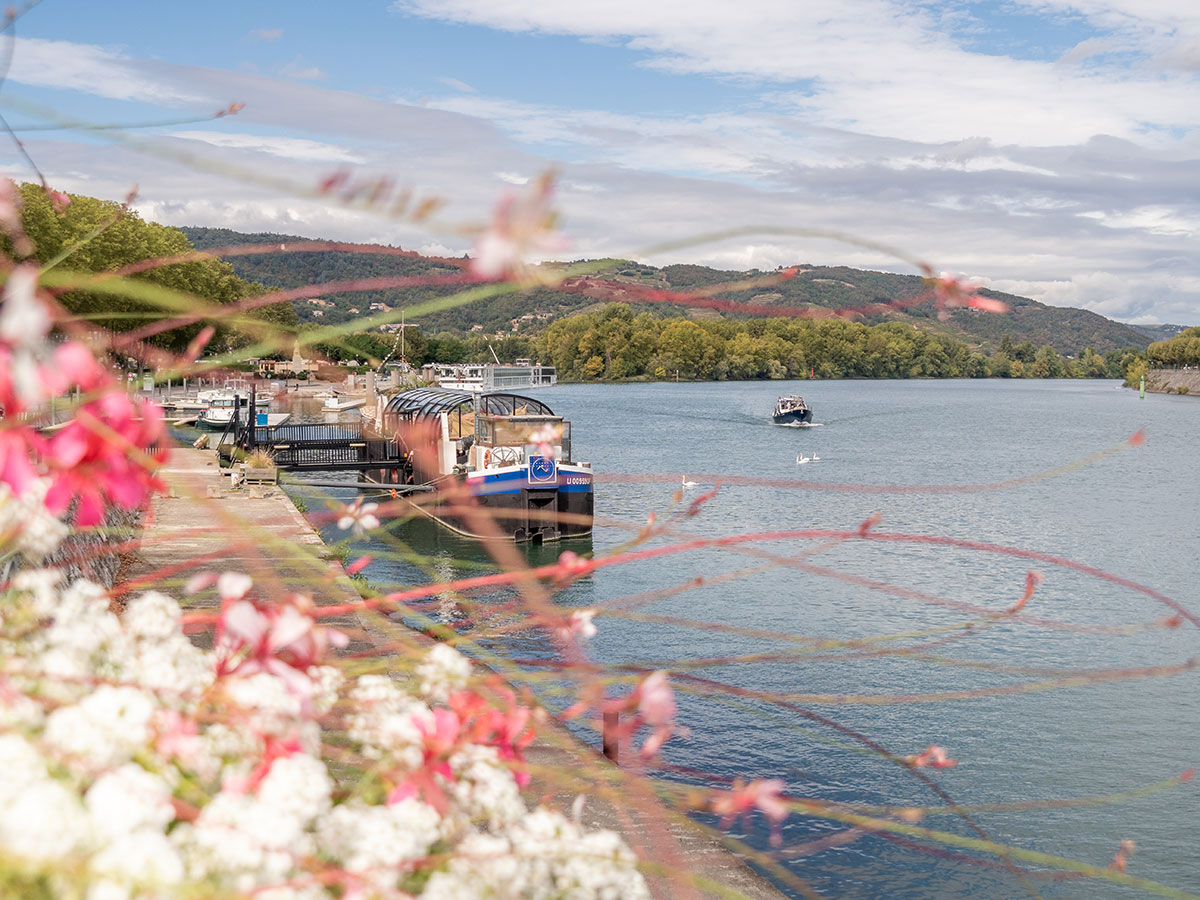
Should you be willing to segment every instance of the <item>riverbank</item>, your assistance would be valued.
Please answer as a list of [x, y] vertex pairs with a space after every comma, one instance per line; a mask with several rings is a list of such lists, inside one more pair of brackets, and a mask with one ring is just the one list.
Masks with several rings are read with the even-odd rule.
[[1187, 395], [1200, 397], [1200, 369], [1153, 369], [1146, 372], [1146, 392]]
[[[168, 465], [159, 472], [170, 488], [167, 494], [155, 498], [145, 516], [139, 546], [127, 559], [120, 590], [125, 594], [155, 587], [179, 597], [186, 582], [199, 571], [240, 571], [250, 575], [265, 594], [300, 592], [311, 595], [317, 607], [359, 601], [359, 593], [318, 533], [279, 486], [267, 484], [233, 489], [210, 451], [174, 447]], [[652, 869], [646, 873], [655, 897], [745, 897], [754, 900], [781, 900], [783, 894], [689, 820], [657, 802], [647, 781], [630, 777], [561, 726], [543, 726], [526, 754], [533, 780], [526, 796], [569, 814], [582, 785], [586, 785], [588, 798], [580, 817], [585, 826], [615, 829]], [[334, 619], [331, 623], [354, 637], [348, 654], [419, 653], [431, 642], [428, 637], [397, 625], [384, 636], [355, 614]], [[696, 890], [683, 883], [685, 876], [712, 887]]]

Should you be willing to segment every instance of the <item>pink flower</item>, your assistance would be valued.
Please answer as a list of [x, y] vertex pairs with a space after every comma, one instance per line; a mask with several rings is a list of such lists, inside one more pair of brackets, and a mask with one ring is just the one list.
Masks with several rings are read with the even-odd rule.
[[416, 771], [412, 772], [388, 794], [388, 804], [396, 803], [406, 799], [419, 797], [443, 815], [448, 810], [448, 802], [438, 778], [453, 780], [453, 774], [449, 761], [465, 740], [461, 721], [455, 712], [445, 709], [435, 709], [432, 724], [422, 717], [413, 717], [413, 724], [423, 737], [422, 764]]
[[565, 624], [556, 629], [557, 634], [563, 641], [584, 641], [593, 637], [598, 633], [593, 621], [596, 611], [590, 609], [586, 610], [576, 610], [565, 620]]
[[176, 759], [189, 766], [193, 760], [201, 759], [204, 743], [200, 737], [198, 724], [192, 719], [185, 717], [175, 709], [160, 709], [155, 718], [156, 750], [168, 759]]
[[593, 567], [592, 561], [568, 550], [561, 553], [558, 562], [559, 573], [555, 576], [559, 583], [566, 584], [591, 571]]
[[981, 280], [956, 276], [944, 271], [934, 278], [931, 268], [925, 267], [926, 275], [933, 283], [934, 300], [940, 320], [949, 319], [949, 309], [964, 306], [994, 313], [1003, 314], [1009, 311], [1008, 305], [1001, 301], [980, 296], [976, 293], [985, 286]]
[[37, 479], [38, 473], [31, 460], [32, 455], [43, 448], [42, 438], [31, 428], [4, 421], [0, 431], [0, 481], [8, 485], [15, 496], [23, 496], [29, 485]]
[[[244, 598], [250, 590], [253, 583], [251, 578], [243, 573], [228, 571], [221, 574], [215, 581], [218, 593], [223, 602], [223, 606], [231, 604]], [[201, 589], [209, 585], [205, 584], [195, 590]]]
[[931, 745], [919, 754], [907, 756], [903, 760], [914, 768], [930, 767], [939, 769], [953, 767], [957, 764], [956, 760], [949, 758], [947, 752], [943, 747], [936, 745]]
[[1136, 850], [1136, 845], [1134, 841], [1129, 839], [1125, 839], [1120, 842], [1118, 851], [1114, 855], [1108, 866], [1109, 870], [1125, 873], [1129, 857], [1133, 855]]
[[[511, 691], [502, 688], [501, 693], [510, 705], [505, 710], [497, 709], [476, 693], [468, 691], [460, 691], [450, 696], [448, 703], [462, 724], [462, 737], [471, 743], [494, 747], [501, 759], [521, 765], [524, 761], [523, 751], [534, 739], [535, 733], [532, 723], [533, 713], [527, 708], [515, 703], [515, 698]], [[525, 786], [529, 779], [528, 774], [519, 769], [513, 773], [519, 786]]]
[[567, 246], [566, 240], [553, 231], [557, 218], [550, 206], [553, 190], [553, 178], [548, 173], [535, 180], [524, 194], [506, 193], [499, 201], [494, 211], [492, 222], [478, 240], [471, 259], [470, 273], [483, 280], [494, 281], [514, 277], [525, 277], [530, 273], [524, 259], [531, 252], [558, 252]]
[[20, 208], [21, 200], [20, 195], [15, 185], [9, 178], [0, 179], [0, 230], [8, 234], [12, 242], [14, 251], [17, 256], [24, 257], [31, 255], [34, 251], [34, 245], [24, 233], [20, 216]]
[[73, 498], [78, 500], [77, 522], [81, 525], [92, 525], [103, 521], [106, 499], [129, 510], [141, 505], [151, 493], [164, 487], [151, 470], [165, 460], [164, 429], [160, 408], [153, 404], [134, 401], [119, 391], [112, 391], [78, 408], [75, 420], [49, 439], [45, 458], [52, 470], [52, 483], [46, 497], [46, 506], [54, 515], [64, 512]]
[[635, 692], [638, 698], [638, 711], [646, 725], [656, 728], [671, 724], [677, 711], [673, 690], [667, 682], [667, 672], [660, 670], [652, 673], [644, 679]]
[[4, 303], [0, 310], [0, 342], [32, 350], [40, 350], [52, 323], [50, 313], [44, 302], [35, 295], [40, 271], [37, 266], [30, 264], [21, 264], [8, 273], [3, 292]]
[[223, 595], [224, 605], [217, 627], [218, 675], [246, 676], [265, 672], [281, 678], [294, 693], [308, 698], [313, 690], [309, 669], [320, 662], [330, 645], [345, 646], [349, 638], [334, 629], [317, 625], [311, 614], [312, 601], [296, 594], [286, 603], [262, 607], [242, 598], [248, 589], [248, 578], [227, 572], [217, 586]]
[[764, 780], [757, 779], [749, 783], [737, 778], [731, 791], [719, 793], [710, 799], [710, 806], [713, 812], [721, 816], [720, 827], [725, 828], [736, 819], [748, 820], [751, 810], [758, 809], [770, 821], [772, 830], [771, 843], [776, 846], [782, 842], [780, 825], [788, 816], [789, 808], [785, 800], [780, 796], [785, 786], [784, 781], [777, 779]]
[[65, 193], [46, 188], [45, 192], [50, 201], [55, 212], [62, 216], [71, 203], [71, 198]]
[[337, 523], [337, 527], [342, 530], [350, 530], [354, 536], [361, 536], [380, 526], [380, 520], [373, 514], [380, 504], [374, 503], [363, 503], [364, 498], [360, 497], [342, 509], [342, 514]]
[[341, 170], [325, 177], [318, 183], [317, 192], [321, 194], [328, 194], [338, 189], [348, 181], [350, 177], [350, 173], [345, 170]]
[[560, 442], [564, 426], [547, 424], [529, 435], [528, 442], [537, 445], [537, 452], [542, 458], [550, 459], [554, 457], [554, 445]]
[[304, 752], [301, 745], [297, 739], [283, 740], [267, 734], [264, 738], [264, 750], [262, 758], [250, 774], [244, 777], [227, 777], [223, 783], [222, 789], [234, 793], [244, 794], [256, 790], [269, 773], [275, 761]]
[[24, 263], [9, 272], [4, 287], [3, 304], [0, 308], [0, 402], [8, 415], [22, 412], [40, 404], [57, 392], [52, 385], [54, 370], [45, 368], [45, 359], [49, 351], [45, 340], [52, 322], [49, 310], [36, 292], [40, 269]]

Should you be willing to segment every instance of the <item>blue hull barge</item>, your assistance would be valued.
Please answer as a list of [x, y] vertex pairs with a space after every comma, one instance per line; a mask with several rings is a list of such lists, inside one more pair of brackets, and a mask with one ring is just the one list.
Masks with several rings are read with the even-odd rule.
[[371, 473], [382, 484], [427, 484], [435, 489], [433, 505], [414, 505], [433, 519], [460, 534], [481, 539], [501, 537], [517, 541], [545, 542], [591, 534], [594, 508], [593, 477], [590, 464], [573, 462], [571, 451], [571, 424], [540, 401], [516, 394], [497, 392], [482, 393], [430, 388], [405, 391], [391, 398], [384, 409], [383, 430], [404, 448], [405, 466]]

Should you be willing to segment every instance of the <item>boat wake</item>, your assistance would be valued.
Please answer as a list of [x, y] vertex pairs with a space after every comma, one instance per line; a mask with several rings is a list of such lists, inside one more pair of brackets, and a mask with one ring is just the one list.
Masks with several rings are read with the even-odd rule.
[[786, 423], [774, 423], [777, 427], [794, 428], [811, 428], [822, 427], [825, 423], [805, 422], [790, 422]]

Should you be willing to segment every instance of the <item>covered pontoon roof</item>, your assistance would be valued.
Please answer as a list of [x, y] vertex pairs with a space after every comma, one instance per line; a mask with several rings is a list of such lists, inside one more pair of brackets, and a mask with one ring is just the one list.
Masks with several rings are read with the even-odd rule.
[[[515, 394], [499, 392], [491, 392], [478, 395], [465, 391], [435, 388], [410, 390], [392, 397], [386, 408], [386, 414], [408, 418], [422, 418], [431, 417], [457, 409], [465, 404], [476, 411], [488, 415], [511, 416], [515, 415], [554, 416], [552, 410], [538, 400]], [[475, 409], [475, 397], [478, 397], [478, 408]]]

